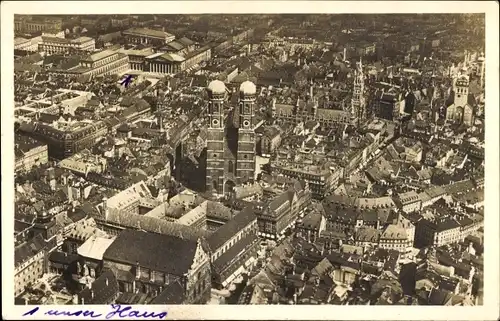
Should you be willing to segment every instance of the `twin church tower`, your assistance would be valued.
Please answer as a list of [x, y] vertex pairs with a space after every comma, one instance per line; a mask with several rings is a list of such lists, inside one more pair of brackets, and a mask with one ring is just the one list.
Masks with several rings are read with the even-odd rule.
[[230, 99], [237, 102], [237, 106], [228, 103], [229, 92], [222, 81], [215, 80], [210, 82], [208, 89], [209, 100], [208, 111], [207, 159], [206, 174], [206, 191], [219, 195], [227, 195], [232, 193], [234, 187], [254, 180], [255, 166], [255, 115], [256, 85], [249, 81], [243, 82], [240, 87], [237, 99]]

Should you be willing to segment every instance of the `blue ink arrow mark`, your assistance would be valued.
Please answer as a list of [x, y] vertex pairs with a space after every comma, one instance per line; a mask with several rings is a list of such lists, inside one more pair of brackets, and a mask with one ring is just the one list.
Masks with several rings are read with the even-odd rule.
[[132, 81], [132, 75], [127, 75], [127, 76], [121, 83], [121, 85], [124, 85], [125, 87], [129, 87], [128, 86]]

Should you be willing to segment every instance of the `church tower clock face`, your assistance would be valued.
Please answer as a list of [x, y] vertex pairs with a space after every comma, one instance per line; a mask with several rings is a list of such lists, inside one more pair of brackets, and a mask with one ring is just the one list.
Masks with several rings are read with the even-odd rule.
[[219, 125], [219, 121], [217, 119], [213, 119], [212, 122], [213, 127], [218, 127]]

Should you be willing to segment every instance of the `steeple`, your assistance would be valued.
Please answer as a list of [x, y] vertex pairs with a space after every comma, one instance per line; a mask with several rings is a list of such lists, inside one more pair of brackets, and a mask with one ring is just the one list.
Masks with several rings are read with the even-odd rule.
[[50, 240], [54, 235], [55, 237], [55, 224], [56, 224], [54, 216], [51, 215], [44, 210], [42, 212], [37, 215], [33, 229], [35, 233], [41, 233], [43, 236], [45, 240]]
[[206, 190], [209, 191], [215, 190], [215, 194], [221, 195], [223, 191], [224, 178], [222, 173], [224, 172], [224, 163], [221, 161], [224, 160], [224, 145], [226, 142], [224, 132], [224, 105], [226, 98], [227, 89], [224, 83], [218, 80], [214, 80], [209, 83], [208, 88], [209, 103], [208, 108], [208, 133], [212, 140], [207, 142], [207, 160], [206, 183]]
[[358, 123], [366, 117], [365, 105], [364, 94], [364, 76], [362, 66], [362, 59], [360, 56], [360, 60], [356, 64], [356, 68], [354, 72], [354, 76], [353, 93], [351, 101], [351, 119], [357, 119]]

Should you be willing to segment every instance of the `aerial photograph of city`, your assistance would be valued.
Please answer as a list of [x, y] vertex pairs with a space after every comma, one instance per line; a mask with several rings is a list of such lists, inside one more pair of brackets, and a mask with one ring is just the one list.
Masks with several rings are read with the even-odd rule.
[[14, 15], [14, 33], [14, 243], [13, 289], [16, 305], [359, 305], [484, 306], [485, 66], [485, 14], [234, 14]]

